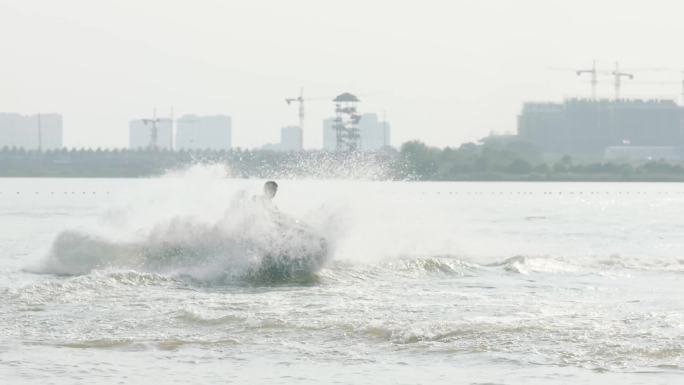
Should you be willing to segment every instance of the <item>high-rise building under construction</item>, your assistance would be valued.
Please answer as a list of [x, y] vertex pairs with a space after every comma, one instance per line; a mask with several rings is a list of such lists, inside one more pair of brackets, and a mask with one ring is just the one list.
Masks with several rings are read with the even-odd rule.
[[561, 103], [525, 103], [518, 119], [518, 134], [520, 138], [536, 145], [545, 153], [590, 156], [602, 156], [607, 147], [622, 146], [649, 147], [684, 147], [684, 109], [671, 100], [601, 100], [571, 99]]

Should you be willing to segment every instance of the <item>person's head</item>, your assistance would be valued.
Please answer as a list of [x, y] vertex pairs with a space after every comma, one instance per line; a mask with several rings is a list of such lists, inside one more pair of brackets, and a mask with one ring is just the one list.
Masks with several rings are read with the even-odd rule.
[[267, 198], [271, 199], [275, 196], [278, 189], [278, 184], [274, 181], [267, 181], [264, 185], [264, 194]]

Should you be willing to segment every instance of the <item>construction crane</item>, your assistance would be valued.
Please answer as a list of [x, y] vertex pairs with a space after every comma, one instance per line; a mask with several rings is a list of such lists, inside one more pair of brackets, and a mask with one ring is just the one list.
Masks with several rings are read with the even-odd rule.
[[596, 100], [597, 92], [598, 76], [598, 72], [596, 68], [596, 61], [593, 61], [592, 68], [588, 69], [577, 70], [576, 73], [577, 76], [581, 76], [583, 74], [590, 74], [591, 76], [590, 80], [592, 100]]
[[684, 105], [684, 70], [682, 71], [680, 71], [681, 77], [682, 75], [681, 86], [680, 103], [683, 107]]
[[290, 105], [295, 102], [299, 103], [298, 109], [299, 127], [302, 132], [301, 139], [303, 141], [304, 126], [305, 114], [305, 109], [304, 102], [307, 101], [323, 100], [327, 100], [330, 98], [304, 98], [303, 88], [300, 88], [300, 92], [298, 97], [290, 98], [286, 98], [285, 100], [288, 105]]
[[150, 139], [149, 148], [154, 150], [158, 148], [158, 126], [160, 119], [156, 117], [156, 107], [153, 112], [153, 119], [146, 118], [140, 119], [146, 126], [151, 124], [150, 131]]
[[[682, 106], [684, 106], [684, 71], [677, 71], [681, 74], [682, 78], [681, 80], [660, 80], [642, 81], [638, 81], [634, 83], [638, 85], [649, 86], [660, 86], [671, 87], [676, 84], [680, 87], [679, 94], [679, 101]], [[667, 99], [671, 98], [670, 96], [666, 96]], [[665, 70], [660, 72], [666, 72]], [[675, 72], [674, 71], [669, 72]]]
[[289, 105], [294, 102], [298, 102], [299, 104], [298, 112], [299, 122], [299, 126], [302, 131], [303, 131], [304, 120], [305, 114], [304, 101], [307, 99], [304, 99], [303, 92], [303, 88], [300, 88], [300, 93], [298, 97], [294, 98], [286, 98], [285, 100], [288, 105]]
[[[615, 64], [615, 69], [610, 71], [597, 69], [595, 60], [590, 69], [586, 69], [572, 70], [579, 76], [586, 74], [590, 74], [591, 93], [592, 99], [596, 101], [597, 95], [597, 88], [599, 83], [603, 83], [598, 80], [599, 75], [609, 75], [613, 77], [613, 82], [615, 93], [615, 99], [620, 100], [620, 92], [622, 84], [622, 78], [634, 79], [634, 75], [631, 73], [621, 72], [617, 61]], [[572, 69], [553, 67], [547, 67], [547, 69], [557, 71], [570, 71]]]
[[631, 80], [634, 79], [634, 75], [630, 73], [621, 72], [619, 68], [619, 64], [617, 61], [615, 64], [615, 70], [611, 73], [614, 77], [615, 100], [619, 100], [620, 98], [621, 81], [623, 77], [625, 77]]
[[597, 69], [596, 65], [596, 61], [593, 61], [591, 68], [587, 69], [575, 69], [556, 67], [547, 67], [548, 70], [569, 72], [570, 71], [575, 72], [576, 76], [580, 76], [586, 74], [590, 74], [591, 97], [592, 101], [597, 99], [597, 92], [598, 84], [600, 83], [598, 79], [599, 75], [612, 75], [613, 71], [601, 70]]

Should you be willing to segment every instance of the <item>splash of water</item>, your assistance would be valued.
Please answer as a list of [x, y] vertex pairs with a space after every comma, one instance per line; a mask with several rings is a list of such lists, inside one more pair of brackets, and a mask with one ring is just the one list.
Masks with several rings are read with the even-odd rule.
[[[584, 244], [562, 238], [551, 227], [535, 223], [520, 225], [523, 232], [514, 231], [491, 220], [493, 213], [506, 200], [482, 199], [477, 195], [452, 195], [453, 191], [470, 191], [468, 184], [448, 185], [422, 183], [322, 180], [282, 180], [276, 202], [288, 215], [273, 216], [250, 200], [251, 195], [259, 193], [263, 180], [226, 179], [230, 171], [220, 164], [194, 166], [151, 180], [129, 180], [108, 198], [109, 209], [100, 214], [98, 224], [85, 224], [57, 235], [46, 260], [35, 270], [61, 274], [86, 274], [91, 271], [110, 268], [184, 276], [203, 282], [227, 281], [244, 278], [271, 281], [320, 269], [319, 258], [290, 258], [294, 255], [318, 255], [324, 249], [326, 258], [352, 264], [372, 272], [386, 267], [421, 274], [423, 270], [469, 274], [461, 269], [463, 264], [523, 274], [602, 272], [626, 269], [646, 269], [682, 271], [684, 263], [679, 255], [605, 257], [606, 248], [588, 254]], [[547, 218], [560, 210], [555, 205], [533, 212], [535, 218]], [[508, 208], [505, 215], [529, 219], [530, 212]], [[311, 228], [289, 217], [301, 218]], [[479, 205], [475, 211], [468, 208], [471, 204]]]
[[188, 277], [201, 282], [224, 283], [247, 279], [253, 282], [267, 283], [309, 280], [328, 260], [328, 247], [326, 239], [313, 228], [278, 211], [274, 208], [244, 198], [244, 194], [239, 194], [233, 199], [233, 203], [214, 222], [191, 216], [175, 216], [168, 220], [155, 223], [151, 228], [124, 239], [118, 234], [107, 237], [106, 233], [67, 230], [58, 234], [47, 257], [37, 270], [46, 273], [77, 275], [103, 269], [126, 269]]

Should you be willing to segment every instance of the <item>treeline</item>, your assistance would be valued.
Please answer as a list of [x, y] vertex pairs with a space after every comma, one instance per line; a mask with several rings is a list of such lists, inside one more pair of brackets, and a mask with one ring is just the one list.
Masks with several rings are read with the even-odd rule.
[[684, 181], [684, 168], [681, 163], [654, 161], [635, 163], [615, 163], [576, 159], [566, 155], [555, 159], [545, 157], [531, 144], [517, 140], [501, 140], [491, 137], [478, 144], [468, 143], [456, 148], [434, 148], [417, 141], [405, 142], [399, 150], [388, 148], [378, 152], [337, 153], [322, 151], [280, 152], [267, 150], [193, 151], [102, 149], [68, 149], [41, 151], [12, 148], [0, 148], [0, 177], [145, 177], [159, 175], [197, 164], [225, 164], [227, 177], [290, 178], [333, 178], [389, 180], [481, 181], [509, 180], [538, 181]]
[[374, 153], [335, 153], [319, 151], [285, 152], [266, 150], [208, 150], [174, 151], [159, 149], [66, 149], [42, 151], [11, 148], [1, 148], [0, 153], [0, 177], [144, 177], [160, 175], [198, 164], [225, 164], [227, 177], [292, 178], [352, 178], [375, 179], [395, 179], [396, 177], [391, 166], [396, 156], [394, 151], [385, 151]]
[[652, 160], [644, 162], [609, 162], [586, 159], [573, 160], [571, 156], [566, 155], [548, 159], [532, 144], [515, 139], [499, 140], [494, 136], [484, 140], [482, 144], [466, 143], [457, 148], [434, 148], [417, 141], [408, 142], [402, 145], [399, 155], [401, 167], [405, 175], [420, 180], [474, 180], [485, 181], [508, 180], [531, 181], [684, 181], [684, 168], [681, 162], [674, 163], [661, 160]]

